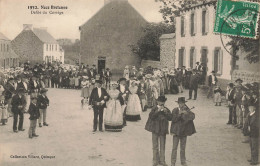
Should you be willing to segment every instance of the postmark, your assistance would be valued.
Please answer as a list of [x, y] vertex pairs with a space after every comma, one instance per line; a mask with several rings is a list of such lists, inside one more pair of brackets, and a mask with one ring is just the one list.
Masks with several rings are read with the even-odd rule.
[[240, 1], [222, 0], [218, 0], [216, 12], [216, 15], [214, 27], [214, 33], [227, 35], [241, 37], [256, 39], [258, 38], [259, 16], [259, 3], [254, 2]]

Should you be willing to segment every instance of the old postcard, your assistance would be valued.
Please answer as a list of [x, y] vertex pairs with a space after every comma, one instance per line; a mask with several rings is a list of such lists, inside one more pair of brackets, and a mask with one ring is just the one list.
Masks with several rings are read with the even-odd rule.
[[259, 165], [259, 109], [260, 55], [259, 48], [260, 0], [0, 0], [0, 166], [206, 166], [240, 166]]

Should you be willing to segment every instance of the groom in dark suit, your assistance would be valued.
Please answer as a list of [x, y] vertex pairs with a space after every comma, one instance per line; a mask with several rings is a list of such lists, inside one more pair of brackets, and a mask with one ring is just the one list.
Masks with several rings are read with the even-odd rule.
[[[99, 122], [99, 131], [103, 132], [102, 128], [103, 124], [103, 112], [106, 105], [106, 102], [109, 98], [107, 91], [105, 89], [101, 87], [102, 85], [102, 81], [100, 80], [96, 80], [96, 86], [92, 91], [89, 100], [89, 106], [90, 104], [93, 108], [94, 112], [93, 132], [95, 132], [97, 129], [97, 123]], [[99, 120], [98, 119], [99, 116]]]

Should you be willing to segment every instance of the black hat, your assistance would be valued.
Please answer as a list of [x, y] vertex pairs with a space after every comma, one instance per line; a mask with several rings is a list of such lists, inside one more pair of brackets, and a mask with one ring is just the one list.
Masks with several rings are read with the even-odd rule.
[[234, 82], [236, 82], [240, 81], [242, 83], [244, 81], [239, 78]]
[[211, 73], [215, 73], [214, 69]]
[[123, 81], [126, 81], [126, 78], [120, 78], [118, 81], [119, 83]]
[[233, 83], [229, 83], [228, 86], [233, 87], [234, 87], [234, 84]]
[[196, 64], [199, 64], [201, 62], [196, 62]]
[[179, 103], [180, 102], [184, 103], [188, 101], [185, 100], [185, 97], [180, 97], [179, 96], [178, 101], [175, 101]]
[[44, 93], [48, 91], [48, 89], [44, 89], [46, 88], [42, 89], [41, 88], [40, 93]]
[[168, 99], [164, 96], [159, 96], [157, 100], [157, 101], [162, 102], [168, 101], [166, 100]]
[[101, 84], [103, 83], [102, 80], [97, 80], [94, 82]]

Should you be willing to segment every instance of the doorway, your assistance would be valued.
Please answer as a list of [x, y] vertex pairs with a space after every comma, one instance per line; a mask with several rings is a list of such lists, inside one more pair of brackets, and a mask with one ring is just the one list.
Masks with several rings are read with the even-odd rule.
[[98, 57], [98, 73], [99, 73], [103, 70], [101, 69], [105, 69], [106, 65], [106, 57]]

